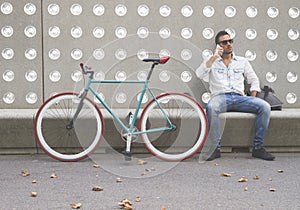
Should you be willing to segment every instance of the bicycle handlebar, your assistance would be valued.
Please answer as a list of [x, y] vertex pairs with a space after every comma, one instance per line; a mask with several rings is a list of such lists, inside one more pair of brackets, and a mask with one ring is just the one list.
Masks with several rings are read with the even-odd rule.
[[86, 66], [85, 67], [83, 63], [80, 63], [80, 66], [83, 74], [91, 74], [91, 78], [92, 76], [93, 78], [94, 72], [95, 71], [91, 70], [93, 68]]

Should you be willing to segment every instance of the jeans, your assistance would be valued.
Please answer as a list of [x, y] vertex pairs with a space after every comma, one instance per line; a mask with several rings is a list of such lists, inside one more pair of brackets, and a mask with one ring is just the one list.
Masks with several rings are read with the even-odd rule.
[[257, 115], [255, 121], [255, 132], [253, 144], [253, 149], [259, 149], [263, 146], [264, 140], [266, 134], [270, 119], [271, 109], [269, 104], [265, 101], [259, 98], [254, 97], [250, 96], [244, 96], [237, 93], [226, 93], [224, 94], [220, 94], [212, 97], [206, 107], [206, 110], [209, 123], [209, 135], [208, 137], [212, 144], [215, 148], [220, 149], [221, 147], [221, 140], [222, 132], [221, 121], [219, 117], [220, 113], [228, 112], [232, 111], [248, 113], [253, 113]]

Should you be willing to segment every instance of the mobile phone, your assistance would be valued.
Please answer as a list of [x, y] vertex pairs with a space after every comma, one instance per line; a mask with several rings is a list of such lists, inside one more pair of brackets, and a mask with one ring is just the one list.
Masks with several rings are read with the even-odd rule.
[[[217, 53], [221, 56], [222, 56], [223, 52], [218, 51], [220, 52]], [[217, 43], [217, 48], [221, 48], [222, 47], [218, 44]]]

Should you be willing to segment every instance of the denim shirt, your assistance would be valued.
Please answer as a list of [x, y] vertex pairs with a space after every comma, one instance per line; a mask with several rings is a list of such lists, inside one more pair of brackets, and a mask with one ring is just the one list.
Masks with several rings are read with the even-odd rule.
[[199, 78], [204, 80], [204, 81], [209, 83], [210, 91], [212, 95], [218, 95], [216, 94], [235, 92], [245, 96], [244, 89], [244, 82], [245, 78], [250, 87], [250, 91], [256, 91], [260, 92], [260, 85], [259, 80], [251, 65], [247, 59], [243, 57], [233, 54], [233, 58], [227, 68], [223, 62], [221, 57], [215, 60], [211, 67], [212, 68], [207, 68], [206, 65], [207, 59], [202, 63], [199, 68], [196, 69], [196, 74]]

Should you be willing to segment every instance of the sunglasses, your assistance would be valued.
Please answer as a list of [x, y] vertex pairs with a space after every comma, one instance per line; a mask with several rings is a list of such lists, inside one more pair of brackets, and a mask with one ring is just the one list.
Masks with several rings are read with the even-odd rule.
[[219, 42], [219, 44], [226, 45], [227, 43], [232, 44], [233, 43], [233, 39], [228, 39], [230, 40], [224, 40]]

